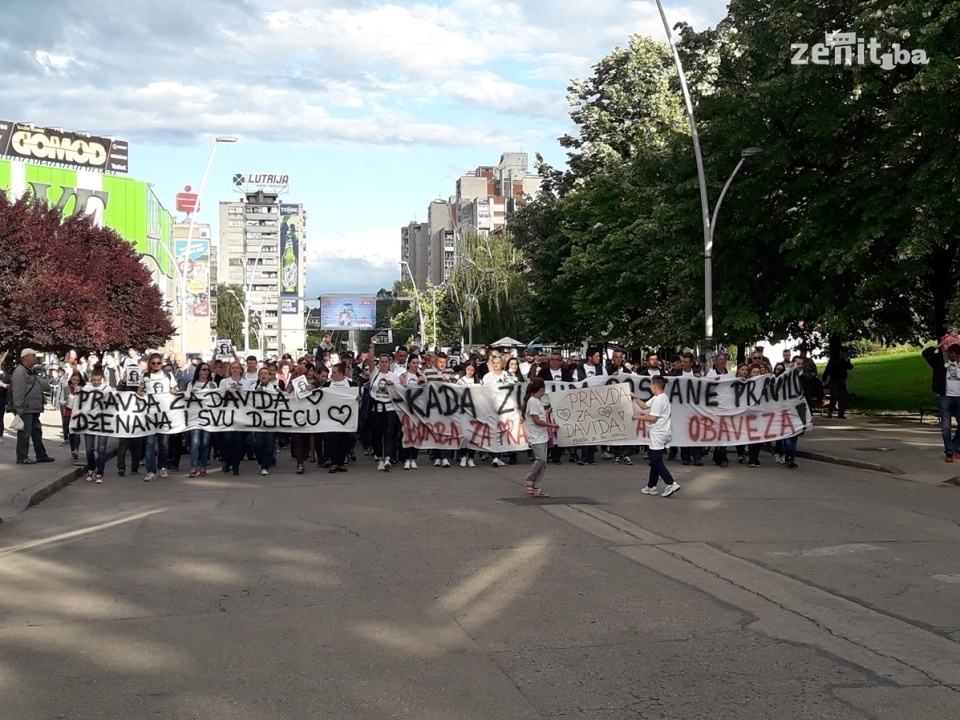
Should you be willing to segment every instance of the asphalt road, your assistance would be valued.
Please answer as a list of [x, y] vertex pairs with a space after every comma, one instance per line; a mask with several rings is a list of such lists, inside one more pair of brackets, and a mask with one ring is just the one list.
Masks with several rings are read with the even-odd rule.
[[546, 504], [519, 498], [525, 466], [376, 473], [366, 457], [348, 473], [295, 475], [288, 457], [276, 472], [263, 478], [245, 463], [241, 476], [173, 477], [148, 484], [109, 476], [102, 487], [79, 481], [0, 528], [0, 719], [201, 718], [205, 720], [584, 718], [955, 718], [960, 712], [960, 552], [960, 488], [913, 483], [865, 471], [805, 461], [793, 472], [779, 467], [713, 469], [671, 466], [684, 489], [669, 499], [639, 495], [645, 466], [550, 467], [545, 487], [554, 497]]

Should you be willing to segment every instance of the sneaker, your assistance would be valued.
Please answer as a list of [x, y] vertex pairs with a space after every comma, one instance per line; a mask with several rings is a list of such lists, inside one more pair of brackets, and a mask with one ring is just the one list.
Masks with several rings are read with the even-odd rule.
[[410, 461], [409, 459], [405, 461], [403, 466], [403, 470], [407, 470], [411, 469], [411, 459]]
[[91, 470], [87, 472], [86, 479], [87, 482], [92, 482], [94, 478], [94, 472], [95, 471]]
[[61, 447], [66, 445], [68, 444], [68, 440], [65, 440], [60, 443], [60, 445]]
[[384, 471], [388, 472], [391, 468], [391, 462], [389, 461], [385, 461], [384, 464]]
[[103, 476], [98, 474], [95, 479], [95, 484], [103, 484]]
[[605, 452], [601, 452], [601, 459], [610, 459], [613, 457], [609, 452], [603, 451]]
[[477, 467], [473, 459], [468, 459], [467, 462], [467, 466], [473, 468]]
[[451, 467], [451, 463], [450, 463], [449, 459], [443, 459], [442, 463], [442, 467], [446, 468]]
[[614, 457], [613, 460], [614, 464], [619, 464], [622, 462], [622, 458], [620, 457]]
[[787, 462], [786, 466], [791, 469], [794, 469], [798, 467], [797, 463], [793, 460], [792, 459]]
[[155, 478], [155, 474], [151, 472], [148, 472], [144, 477], [143, 481], [146, 482], [150, 482]]
[[418, 469], [418, 466], [416, 461], [415, 460], [411, 460], [411, 469]]
[[79, 459], [79, 455], [78, 452], [71, 452], [71, 460], [75, 461]]
[[37, 457], [36, 460], [37, 463], [50, 463], [55, 462], [55, 459], [49, 456], [46, 456], [42, 457]]
[[658, 491], [656, 488], [652, 488], [645, 486], [641, 489], [641, 493], [647, 495], [658, 495]]
[[160, 477], [163, 478], [167, 478], [168, 476], [168, 472], [166, 468], [160, 468], [159, 473]]
[[585, 466], [588, 464], [587, 462], [582, 460], [578, 460], [577, 463], [580, 466]]
[[951, 455], [945, 455], [944, 461], [948, 463], [952, 463], [954, 461], [954, 457], [951, 453]]
[[261, 467], [260, 474], [261, 476], [265, 476], [269, 475], [269, 470], [265, 467]]
[[305, 472], [305, 468], [303, 463], [298, 463], [297, 466], [296, 470], [296, 474], [304, 474]]
[[500, 458], [493, 458], [492, 462], [491, 463], [491, 467], [498, 467], [503, 464], [502, 463], [499, 459]]
[[118, 469], [117, 474], [120, 477], [124, 477], [125, 475], [125, 471], [123, 470], [119, 470]]
[[460, 459], [459, 463], [460, 467], [467, 467], [467, 460], [466, 456], [465, 456]]
[[434, 462], [434, 467], [440, 467], [441, 465], [441, 461], [440, 459], [436, 459]]
[[629, 457], [624, 457], [623, 460], [623, 464], [630, 466], [634, 464], [631, 458]]
[[681, 489], [681, 486], [675, 482], [672, 484], [664, 488], [663, 495], [664, 498], [668, 497]]
[[759, 467], [759, 463], [755, 463], [751, 462], [747, 464], [749, 468], [754, 468]]
[[199, 472], [200, 477], [206, 477], [207, 473], [207, 471], [205, 467], [201, 468]]
[[380, 471], [384, 471], [385, 469], [385, 464], [383, 461], [379, 461], [381, 462], [378, 462], [377, 470]]
[[774, 459], [776, 464], [784, 464], [784, 456], [779, 454], [775, 454]]
[[745, 456], [741, 454], [738, 454], [738, 462], [739, 464], [743, 464], [747, 461], [746, 460]]
[[199, 473], [198, 469], [194, 467], [195, 468], [191, 468], [190, 473], [189, 471], [188, 477], [193, 478], [198, 477]]

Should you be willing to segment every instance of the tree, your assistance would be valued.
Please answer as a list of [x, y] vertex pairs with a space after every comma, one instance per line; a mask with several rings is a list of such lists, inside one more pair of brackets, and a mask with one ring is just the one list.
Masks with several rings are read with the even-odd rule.
[[62, 353], [70, 349], [105, 351], [133, 347], [140, 348], [161, 346], [174, 334], [174, 328], [162, 309], [162, 296], [134, 248], [115, 231], [95, 226], [90, 218], [76, 215], [63, 219], [59, 211], [31, 195], [25, 195], [14, 203], [0, 191], [0, 349], [31, 347]]

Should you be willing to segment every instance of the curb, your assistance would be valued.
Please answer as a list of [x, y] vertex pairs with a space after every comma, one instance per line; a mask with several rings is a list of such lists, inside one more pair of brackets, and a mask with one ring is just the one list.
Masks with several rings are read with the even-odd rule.
[[868, 470], [896, 475], [900, 475], [905, 474], [903, 470], [897, 466], [893, 465], [884, 465], [841, 457], [817, 452], [798, 450], [796, 456], [817, 461], [860, 469]]
[[[13, 506], [18, 514], [36, 505], [72, 483], [86, 474], [86, 469], [82, 466], [74, 466], [59, 477], [39, 487], [34, 486], [23, 490], [13, 499]], [[117, 454], [117, 448], [110, 448], [107, 453], [107, 460], [115, 458]]]

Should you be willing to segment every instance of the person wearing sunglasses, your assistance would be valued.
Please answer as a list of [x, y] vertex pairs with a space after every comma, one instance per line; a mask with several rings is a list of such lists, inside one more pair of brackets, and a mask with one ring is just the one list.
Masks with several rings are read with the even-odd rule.
[[[155, 396], [180, 394], [179, 385], [172, 372], [165, 372], [163, 368], [164, 364], [162, 356], [158, 353], [152, 353], [147, 360], [147, 371], [144, 375], [137, 393], [142, 397], [148, 395]], [[144, 482], [149, 482], [156, 478], [157, 473], [162, 479], [168, 477], [167, 465], [169, 436], [160, 432], [147, 437], [145, 441], [145, 456], [147, 473], [144, 477]]]

